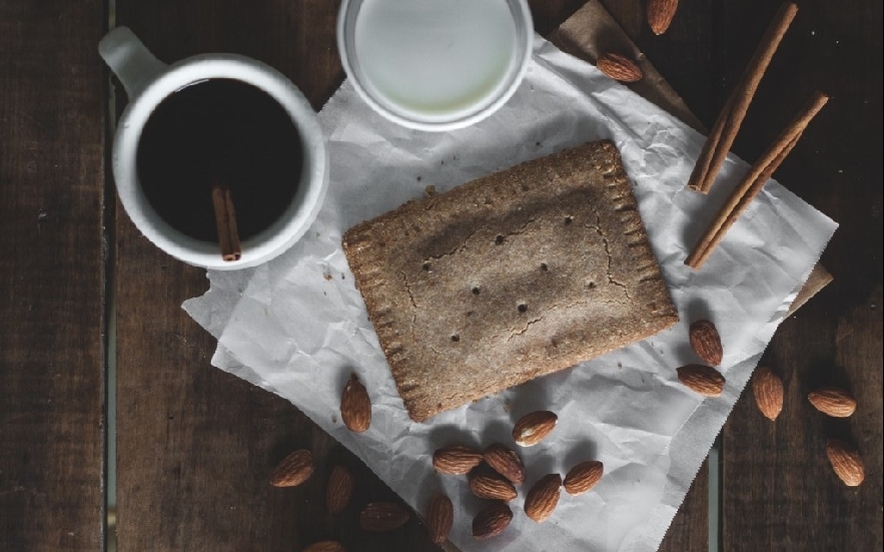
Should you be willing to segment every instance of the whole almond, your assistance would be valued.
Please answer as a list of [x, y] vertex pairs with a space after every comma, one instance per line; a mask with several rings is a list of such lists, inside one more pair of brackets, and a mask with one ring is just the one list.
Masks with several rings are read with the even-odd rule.
[[713, 368], [708, 366], [696, 364], [690, 364], [677, 369], [678, 378], [684, 385], [696, 392], [706, 396], [713, 397], [720, 396], [726, 381], [723, 375]]
[[635, 82], [642, 79], [643, 74], [639, 66], [632, 60], [620, 54], [614, 53], [606, 53], [598, 57], [596, 64], [598, 69], [607, 76], [615, 80], [622, 82]]
[[479, 498], [496, 500], [500, 500], [508, 502], [516, 498], [518, 493], [512, 483], [503, 476], [497, 473], [488, 471], [490, 472], [484, 473], [480, 472], [471, 474], [469, 480], [469, 486], [472, 493]]
[[763, 415], [771, 421], [775, 420], [781, 412], [783, 406], [784, 390], [782, 379], [768, 367], [759, 367], [755, 372], [752, 379], [752, 384], [753, 392], [757, 406]]
[[474, 538], [479, 539], [489, 538], [500, 534], [510, 523], [513, 517], [512, 511], [506, 503], [500, 502], [494, 502], [478, 513], [473, 520], [472, 525], [472, 534]]
[[855, 412], [857, 404], [855, 399], [845, 390], [837, 387], [824, 387], [812, 392], [808, 394], [808, 399], [813, 406], [821, 412], [830, 416], [842, 418], [851, 416]]
[[501, 444], [493, 444], [484, 450], [483, 457], [486, 464], [487, 464], [498, 473], [503, 476], [516, 486], [524, 482], [525, 469], [523, 462], [517, 453], [509, 448]]
[[364, 530], [374, 532], [384, 532], [393, 530], [402, 526], [410, 519], [410, 514], [398, 504], [391, 502], [374, 502], [366, 505], [360, 513], [359, 518], [359, 526]]
[[515, 442], [521, 446], [526, 447], [535, 445], [544, 439], [554, 428], [557, 422], [557, 415], [549, 411], [535, 411], [524, 416], [517, 421], [512, 431], [512, 435]]
[[600, 461], [590, 460], [579, 463], [570, 469], [563, 482], [564, 489], [571, 495], [576, 496], [589, 491], [598, 483], [602, 476], [604, 471], [603, 465]]
[[305, 449], [300, 449], [291, 453], [287, 456], [278, 464], [273, 473], [270, 480], [271, 485], [278, 487], [292, 487], [300, 485], [310, 477], [314, 470], [314, 465], [312, 455], [310, 451]]
[[529, 491], [526, 498], [524, 510], [527, 516], [536, 522], [541, 523], [550, 517], [559, 501], [562, 479], [559, 474], [550, 474], [545, 476], [536, 482]]
[[647, 18], [649, 26], [656, 35], [661, 35], [668, 29], [673, 19], [678, 7], [678, 0], [648, 0], [647, 9]]
[[722, 362], [723, 352], [720, 336], [714, 324], [708, 320], [698, 320], [691, 324], [689, 331], [689, 340], [693, 349], [702, 361], [708, 365], [717, 366]]
[[366, 389], [354, 373], [346, 385], [341, 400], [341, 416], [344, 423], [351, 431], [358, 433], [364, 432], [369, 429], [372, 415], [370, 398]]
[[346, 549], [339, 542], [331, 540], [325, 540], [310, 545], [303, 549], [302, 552], [346, 552]]
[[434, 543], [440, 545], [445, 542], [453, 525], [453, 505], [451, 501], [445, 494], [439, 493], [434, 496], [430, 501], [427, 510], [426, 517], [426, 521], [429, 533]]
[[864, 481], [864, 464], [857, 450], [846, 442], [839, 439], [830, 438], [827, 442], [826, 447], [827, 456], [836, 474], [842, 481], [845, 485], [853, 487], [858, 486]]
[[344, 510], [349, 503], [354, 489], [354, 478], [351, 472], [345, 467], [341, 465], [337, 465], [333, 469], [329, 477], [326, 493], [326, 503], [328, 512], [332, 514], [337, 514]]
[[462, 475], [468, 473], [482, 462], [483, 457], [482, 453], [463, 445], [449, 445], [435, 451], [433, 458], [433, 465], [435, 470], [439, 473], [449, 475]]

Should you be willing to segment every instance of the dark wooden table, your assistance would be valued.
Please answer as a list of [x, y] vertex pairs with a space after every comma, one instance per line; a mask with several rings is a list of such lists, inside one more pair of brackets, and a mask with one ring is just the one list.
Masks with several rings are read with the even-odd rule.
[[[285, 73], [318, 109], [343, 80], [334, 34], [337, 2], [330, 0], [116, 0], [115, 13], [105, 0], [0, 0], [0, 501], [0, 551], [100, 550], [113, 532], [122, 551], [294, 551], [319, 538], [340, 538], [351, 551], [435, 551], [418, 520], [388, 535], [367, 535], [355, 528], [355, 506], [335, 518], [323, 513], [324, 485], [332, 461], [350, 465], [359, 479], [357, 502], [395, 496], [353, 456], [314, 425], [292, 405], [209, 365], [216, 342], [180, 309], [181, 302], [206, 290], [205, 272], [172, 260], [141, 237], [117, 202], [108, 165], [111, 126], [126, 100], [97, 55], [96, 44], [110, 25], [129, 25], [161, 60], [172, 61], [201, 52], [230, 51], [261, 59]], [[718, 536], [721, 550], [877, 551], [882, 545], [882, 7], [879, 0], [799, 0], [800, 13], [769, 69], [734, 148], [745, 159], [755, 159], [812, 89], [820, 88], [833, 96], [776, 177], [800, 196], [842, 224], [821, 260], [836, 279], [780, 327], [763, 360], [785, 376], [785, 409], [775, 425], [762, 420], [748, 392], [740, 399], [721, 435]], [[644, 0], [603, 0], [604, 5], [708, 127], [713, 121], [779, 2], [768, 0], [682, 0], [673, 25], [664, 36], [653, 36], [644, 21]], [[663, 543], [662, 550], [707, 550], [709, 536], [709, 480], [702, 470]], [[865, 460], [867, 479], [858, 489], [845, 487], [834, 476], [823, 451], [825, 439], [832, 434], [856, 443]], [[298, 489], [280, 490], [267, 485], [268, 473], [286, 451], [299, 445], [313, 449], [319, 465], [314, 477]], [[833, 383], [850, 388], [860, 404], [855, 416], [844, 420], [825, 419], [804, 398], [813, 387]], [[537, 31], [548, 33], [580, 6], [583, 0], [533, 0]], [[115, 382], [117, 457], [108, 459], [108, 390]], [[113, 465], [116, 469], [115, 508], [108, 508], [104, 491]]]

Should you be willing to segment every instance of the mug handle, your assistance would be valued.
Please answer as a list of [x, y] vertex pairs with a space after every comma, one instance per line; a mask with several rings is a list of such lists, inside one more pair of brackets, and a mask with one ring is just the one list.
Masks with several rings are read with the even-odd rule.
[[113, 29], [103, 37], [98, 46], [99, 53], [104, 60], [123, 85], [130, 100], [136, 97], [147, 84], [167, 67], [154, 56], [128, 27], [122, 26]]

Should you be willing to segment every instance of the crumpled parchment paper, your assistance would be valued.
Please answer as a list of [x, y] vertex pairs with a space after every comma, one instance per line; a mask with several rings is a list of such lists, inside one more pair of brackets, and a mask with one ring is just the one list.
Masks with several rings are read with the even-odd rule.
[[[450, 133], [423, 133], [398, 127], [369, 110], [346, 81], [319, 114], [328, 141], [331, 165], [329, 194], [313, 229], [287, 253], [264, 265], [241, 272], [209, 272], [210, 291], [183, 304], [187, 312], [220, 341], [211, 363], [288, 399], [357, 455], [420, 513], [433, 493], [442, 490], [452, 498], [456, 512], [450, 540], [464, 552], [485, 549], [488, 543], [470, 537], [471, 520], [484, 503], [469, 493], [465, 478], [437, 475], [431, 465], [432, 452], [441, 445], [459, 443], [483, 447], [493, 442], [512, 443], [509, 433], [515, 419], [537, 408], [557, 411], [560, 421], [553, 434], [538, 446], [519, 450], [527, 467], [527, 479], [512, 507], [515, 515], [511, 526], [493, 541], [495, 551], [581, 550], [656, 550], [709, 449], [775, 331], [835, 229], [835, 223], [772, 180], [699, 272], [683, 265], [685, 256], [748, 165], [730, 156], [708, 197], [684, 188], [704, 138], [678, 120], [581, 61], [536, 38], [534, 59], [518, 92], [500, 111], [473, 127]], [[576, 367], [525, 384], [420, 423], [409, 421], [341, 248], [341, 235], [351, 226], [424, 194], [429, 184], [441, 192], [479, 176], [591, 140], [609, 138], [619, 147], [655, 253], [682, 320], [676, 326], [651, 338]], [[713, 320], [722, 336], [725, 352], [721, 370], [728, 380], [721, 398], [703, 398], [678, 383], [675, 368], [698, 360], [688, 345], [687, 326], [698, 317]], [[592, 491], [576, 498], [564, 493], [552, 517], [542, 525], [529, 520], [521, 509], [530, 484], [549, 472], [562, 473], [586, 458], [603, 461], [606, 475]], [[365, 434], [352, 434], [340, 422], [339, 403], [344, 383], [353, 371], [366, 383], [374, 405], [372, 426]]]

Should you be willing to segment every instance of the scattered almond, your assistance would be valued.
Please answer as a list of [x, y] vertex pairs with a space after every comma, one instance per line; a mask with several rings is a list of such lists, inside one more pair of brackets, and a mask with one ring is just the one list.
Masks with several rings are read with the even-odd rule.
[[300, 485], [310, 477], [314, 470], [314, 465], [312, 455], [310, 451], [305, 449], [300, 449], [293, 452], [283, 459], [274, 470], [270, 480], [271, 485], [278, 487], [292, 487]]
[[374, 532], [384, 532], [393, 530], [402, 526], [410, 519], [410, 514], [398, 504], [391, 502], [374, 502], [369, 504], [360, 512], [359, 519], [359, 525], [364, 530]]
[[544, 439], [554, 428], [557, 422], [557, 415], [549, 411], [535, 411], [524, 416], [517, 421], [512, 431], [512, 435], [516, 443], [523, 447], [527, 447], [535, 445]]
[[362, 383], [358, 380], [357, 376], [353, 374], [345, 387], [341, 401], [341, 416], [344, 423], [351, 431], [358, 433], [364, 432], [369, 429], [372, 415], [370, 398], [366, 389]]
[[639, 66], [632, 60], [620, 54], [614, 53], [607, 53], [600, 56], [596, 62], [597, 67], [602, 73], [615, 80], [622, 82], [635, 82], [642, 79], [643, 74]]
[[647, 9], [647, 18], [649, 26], [656, 35], [661, 35], [668, 29], [673, 19], [678, 7], [678, 0], [648, 0]]
[[604, 469], [602, 462], [592, 460], [579, 463], [570, 469], [563, 482], [564, 489], [571, 495], [576, 496], [589, 491], [598, 483], [603, 474]]
[[856, 449], [844, 441], [837, 439], [831, 438], [827, 441], [826, 448], [827, 456], [836, 474], [842, 481], [845, 485], [853, 487], [859, 486], [863, 482], [865, 473], [862, 459]]
[[433, 458], [433, 466], [438, 473], [449, 475], [462, 475], [468, 473], [482, 462], [483, 458], [483, 454], [469, 447], [462, 445], [449, 445], [435, 451]]
[[332, 514], [337, 514], [344, 510], [349, 503], [354, 489], [354, 478], [350, 471], [342, 465], [337, 465], [332, 471], [329, 477], [326, 494], [326, 503], [328, 512]]
[[708, 366], [696, 364], [690, 364], [677, 369], [678, 378], [684, 385], [696, 392], [706, 396], [713, 397], [720, 396], [726, 381], [723, 375], [713, 368]]
[[472, 534], [474, 538], [479, 539], [489, 538], [500, 534], [510, 523], [513, 517], [512, 511], [506, 503], [502, 502], [494, 502], [478, 513], [475, 517], [472, 524]]
[[486, 464], [487, 464], [498, 473], [503, 476], [515, 485], [523, 483], [525, 470], [523, 462], [517, 453], [509, 448], [501, 444], [493, 444], [484, 450], [483, 457]]
[[518, 493], [512, 483], [503, 476], [495, 472], [489, 472], [485, 473], [481, 472], [471, 474], [469, 481], [469, 486], [472, 493], [479, 498], [496, 500], [500, 500], [508, 502], [515, 499]]
[[757, 406], [763, 415], [771, 421], [775, 420], [781, 412], [783, 406], [784, 390], [782, 379], [768, 367], [759, 367], [755, 372], [752, 379], [752, 384], [753, 392]]
[[429, 503], [426, 515], [426, 521], [429, 533], [434, 543], [440, 545], [445, 542], [453, 525], [453, 505], [451, 501], [445, 494], [439, 493], [434, 496]]
[[529, 491], [526, 498], [524, 510], [527, 516], [536, 522], [541, 523], [550, 517], [558, 503], [562, 484], [562, 477], [558, 474], [550, 474], [545, 476], [536, 482]]
[[857, 404], [855, 399], [845, 390], [837, 387], [824, 387], [812, 392], [808, 395], [808, 399], [813, 406], [821, 412], [830, 416], [842, 418], [851, 416], [855, 412]]
[[339, 542], [331, 540], [325, 540], [310, 545], [303, 549], [302, 552], [346, 552], [345, 548]]
[[717, 366], [722, 362], [723, 352], [720, 336], [714, 324], [708, 320], [698, 320], [691, 324], [689, 331], [689, 340], [692, 347], [701, 360], [705, 363], [713, 366]]

